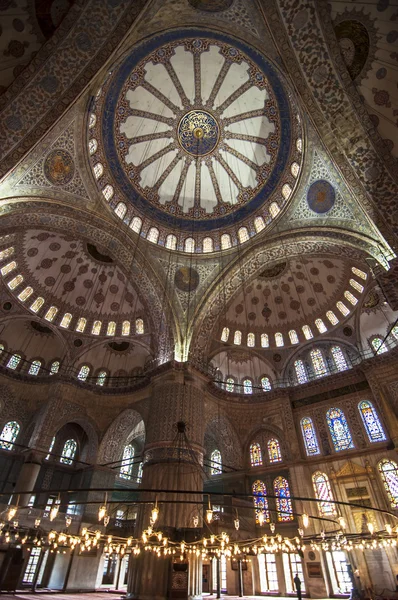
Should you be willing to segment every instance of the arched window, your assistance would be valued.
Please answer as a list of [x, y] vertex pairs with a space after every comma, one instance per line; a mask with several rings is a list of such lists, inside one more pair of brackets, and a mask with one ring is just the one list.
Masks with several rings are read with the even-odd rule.
[[77, 444], [76, 440], [72, 439], [68, 439], [64, 444], [60, 459], [60, 462], [67, 465], [71, 465], [72, 464], [76, 454], [77, 448]]
[[243, 390], [245, 394], [252, 394], [253, 390], [252, 382], [250, 379], [246, 378], [243, 382]]
[[12, 450], [18, 436], [20, 429], [20, 425], [15, 421], [10, 421], [5, 424], [0, 435], [0, 448], [7, 450]]
[[109, 184], [108, 184], [103, 188], [102, 192], [106, 200], [108, 201], [113, 197], [114, 193], [114, 188]]
[[102, 322], [98, 320], [95, 320], [93, 324], [91, 333], [94, 335], [99, 335], [101, 331], [102, 326]]
[[10, 247], [0, 251], [0, 261], [1, 261], [8, 257], [13, 255], [14, 253], [14, 247]]
[[144, 323], [143, 319], [139, 318], [135, 320], [135, 326], [136, 334], [140, 335], [143, 334], [144, 334]]
[[106, 336], [114, 336], [116, 331], [116, 322], [112, 321], [111, 321], [108, 323]]
[[35, 313], [37, 313], [44, 303], [44, 298], [40, 297], [38, 297], [32, 304], [30, 307], [30, 311], [31, 310]]
[[122, 324], [122, 335], [124, 336], [128, 336], [130, 333], [130, 321], [125, 320]]
[[234, 385], [235, 383], [233, 378], [229, 377], [226, 381], [226, 391], [230, 392], [234, 392]]
[[338, 319], [333, 311], [327, 311], [326, 315], [328, 319], [332, 325], [335, 325], [339, 323], [339, 319]]
[[127, 211], [127, 207], [123, 202], [119, 202], [114, 210], [116, 215], [121, 219], [123, 219], [125, 216]]
[[300, 168], [297, 162], [293, 162], [291, 166], [291, 172], [294, 177], [297, 178], [300, 170]]
[[65, 313], [60, 323], [60, 326], [64, 328], [68, 328], [72, 319], [72, 314], [70, 313]]
[[342, 316], [346, 316], [349, 314], [349, 310], [345, 304], [341, 301], [336, 302], [336, 306], [341, 313], [344, 315]]
[[261, 232], [265, 227], [265, 223], [263, 218], [260, 216], [259, 216], [254, 219], [254, 226], [257, 233]]
[[308, 325], [304, 325], [302, 328], [303, 333], [307, 341], [308, 340], [313, 338], [313, 334], [309, 326]]
[[231, 236], [228, 234], [223, 234], [221, 237], [221, 249], [227, 249], [231, 248]]
[[211, 464], [211, 475], [215, 475], [222, 474], [222, 460], [220, 451], [216, 448], [211, 454], [210, 460]]
[[1, 275], [4, 276], [6, 275], [15, 269], [16, 269], [17, 265], [16, 261], [11, 261], [11, 262], [1, 268]]
[[7, 367], [14, 370], [17, 368], [21, 360], [21, 356], [19, 354], [15, 354], [11, 356], [7, 364]]
[[82, 365], [77, 376], [77, 378], [81, 381], [86, 381], [88, 376], [89, 376], [90, 371], [90, 367], [86, 365]]
[[254, 443], [250, 445], [250, 458], [251, 466], [261, 466], [262, 464], [262, 455], [261, 448], [259, 443]]
[[282, 194], [284, 198], [284, 199], [288, 199], [290, 197], [292, 190], [291, 186], [288, 184], [284, 184], [282, 188]]
[[368, 401], [361, 401], [358, 406], [368, 437], [371, 442], [386, 441], [386, 436], [383, 429], [376, 411], [372, 403]]
[[166, 242], [165, 247], [168, 249], [175, 250], [177, 245], [177, 239], [175, 235], [171, 234], [168, 234], [166, 238]]
[[283, 522], [287, 522], [293, 520], [293, 512], [292, 503], [290, 497], [290, 490], [289, 485], [287, 480], [281, 476], [278, 476], [274, 481], [274, 493], [276, 497], [276, 504], [278, 519], [278, 521]]
[[246, 227], [241, 227], [238, 231], [238, 238], [240, 243], [243, 243], [249, 240], [249, 235], [248, 231]]
[[186, 238], [184, 244], [184, 251], [188, 253], [193, 253], [195, 250], [195, 241], [194, 239], [190, 237], [191, 238]]
[[94, 175], [97, 180], [103, 175], [103, 166], [101, 163], [97, 163], [93, 168]]
[[311, 360], [316, 377], [320, 377], [324, 376], [327, 372], [326, 365], [321, 351], [317, 347], [310, 352]]
[[353, 305], [356, 305], [358, 301], [358, 300], [350, 291], [346, 290], [344, 293], [344, 297]]
[[124, 479], [130, 480], [132, 476], [133, 468], [134, 464], [133, 461], [135, 452], [132, 444], [124, 446], [123, 456], [120, 469], [120, 477]]
[[319, 318], [315, 320], [315, 324], [318, 330], [321, 334], [327, 332], [327, 329], [322, 319]]
[[76, 331], [80, 332], [84, 332], [87, 322], [87, 321], [85, 318], [81, 317], [80, 319], [79, 317], [76, 327]]
[[290, 341], [292, 344], [296, 344], [300, 342], [299, 341], [297, 333], [295, 330], [290, 330], [289, 333], [289, 337]]
[[327, 422], [336, 452], [349, 449], [354, 448], [354, 444], [352, 438], [345, 416], [342, 410], [338, 408], [332, 408], [327, 411], [326, 416]]
[[228, 327], [224, 327], [222, 331], [221, 340], [223, 342], [227, 342], [229, 337], [229, 329]]
[[362, 293], [364, 289], [364, 286], [363, 286], [355, 280], [354, 279], [350, 279], [349, 282], [352, 287], [357, 291], [360, 293]]
[[276, 202], [272, 202], [269, 207], [269, 211], [272, 218], [276, 218], [280, 211], [280, 209], [277, 203]]
[[236, 329], [234, 336], [234, 344], [236, 345], [240, 345], [241, 343], [242, 335], [241, 331], [237, 330]]
[[301, 418], [301, 427], [302, 433], [307, 455], [310, 456], [320, 454], [318, 443], [314, 426], [311, 418], [307, 417]]
[[50, 375], [52, 375], [58, 373], [60, 366], [60, 362], [58, 361], [53, 361], [50, 368]]
[[20, 285], [23, 281], [23, 276], [20, 274], [19, 274], [10, 281], [7, 284], [10, 289], [13, 290]]
[[31, 363], [28, 373], [31, 375], [37, 376], [40, 370], [42, 364], [40, 360], [36, 360]]
[[203, 253], [206, 253], [213, 252], [213, 240], [211, 237], [207, 237], [203, 239]]
[[250, 347], [254, 347], [255, 345], [255, 334], [253, 333], [248, 333], [247, 336], [247, 346]]
[[397, 341], [398, 339], [398, 326], [395, 326], [391, 328], [390, 332], [394, 337]]
[[297, 379], [298, 383], [300, 384], [304, 383], [308, 381], [308, 379], [305, 366], [302, 360], [300, 359], [299, 359], [294, 362], [294, 366]]
[[262, 389], [264, 392], [267, 391], [271, 391], [271, 384], [270, 380], [267, 376], [263, 376], [261, 379], [261, 383]]
[[90, 139], [88, 144], [89, 150], [89, 154], [92, 155], [96, 152], [98, 145], [97, 141], [95, 138], [91, 138], [93, 139]]
[[261, 336], [261, 347], [266, 348], [270, 347], [269, 346], [269, 341], [268, 334], [264, 333], [262, 333]]
[[47, 311], [44, 317], [47, 321], [52, 322], [58, 312], [58, 308], [55, 306], [51, 306]]
[[392, 460], [386, 459], [382, 459], [378, 465], [379, 471], [385, 488], [392, 508], [398, 508], [398, 466], [396, 462]]
[[[253, 500], [255, 509], [256, 523], [265, 522], [270, 522], [270, 514], [268, 506], [267, 493], [266, 487], [263, 481], [257, 479], [252, 485]], [[262, 518], [259, 516], [262, 515]]]
[[338, 371], [343, 371], [348, 369], [348, 366], [343, 352], [339, 346], [333, 346], [331, 349], [331, 353], [336, 367]]
[[328, 476], [324, 473], [318, 471], [313, 474], [312, 479], [315, 495], [318, 500], [318, 508], [320, 516], [323, 517], [336, 516], [337, 512], [335, 507], [334, 500], [329, 481]]
[[368, 279], [367, 278], [367, 274], [361, 270], [355, 267], [352, 267], [351, 269], [352, 273], [356, 275], [360, 278], [364, 280]]
[[32, 294], [33, 292], [33, 288], [31, 287], [27, 287], [23, 290], [22, 290], [18, 296], [18, 298], [21, 302], [25, 302]]
[[104, 386], [105, 382], [106, 382], [107, 372], [103, 370], [98, 373], [96, 385], [103, 386]]
[[373, 349], [374, 350], [376, 354], [380, 354], [384, 353], [388, 351], [388, 349], [386, 345], [381, 337], [374, 337], [371, 342]]
[[283, 461], [282, 460], [280, 445], [279, 441], [274, 438], [269, 440], [267, 445], [268, 451], [269, 459], [271, 463], [279, 462]]
[[147, 236], [147, 240], [153, 243], [157, 243], [158, 241], [159, 235], [159, 231], [157, 228], [153, 227], [149, 229]]
[[284, 344], [283, 336], [282, 333], [278, 332], [276, 333], [275, 334], [275, 342], [277, 347], [282, 347]]
[[130, 228], [135, 232], [138, 234], [140, 233], [142, 226], [142, 221], [140, 217], [136, 216], [132, 219], [132, 220], [130, 224]]

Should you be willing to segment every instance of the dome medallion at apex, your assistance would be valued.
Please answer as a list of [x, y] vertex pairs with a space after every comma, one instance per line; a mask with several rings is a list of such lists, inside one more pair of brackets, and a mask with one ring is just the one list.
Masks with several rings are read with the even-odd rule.
[[122, 219], [129, 224], [136, 216], [149, 227], [157, 227], [160, 233], [158, 243], [164, 245], [166, 234], [177, 233], [181, 236], [193, 235], [197, 239], [212, 235], [215, 249], [220, 248], [220, 237], [223, 233], [236, 234], [237, 226], [246, 227], [250, 238], [274, 219], [293, 193], [301, 167], [302, 157], [302, 133], [298, 114], [275, 66], [256, 50], [228, 36], [200, 30], [184, 29], [156, 36], [135, 47], [128, 56], [108, 77], [90, 108], [88, 139], [91, 162], [98, 185], [113, 209], [122, 201], [128, 208]]

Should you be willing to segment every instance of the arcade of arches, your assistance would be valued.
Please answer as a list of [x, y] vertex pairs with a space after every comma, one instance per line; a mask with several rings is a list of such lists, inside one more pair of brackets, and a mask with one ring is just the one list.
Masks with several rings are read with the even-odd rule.
[[205, 595], [295, 595], [297, 574], [304, 594], [313, 599], [349, 595], [354, 589], [365, 598], [393, 595], [398, 575], [397, 534], [398, 528], [398, 175], [396, 7], [388, 1], [286, 0], [46, 0], [39, 2], [0, 2], [0, 45], [3, 77], [0, 91], [0, 590], [47, 589], [66, 591], [123, 590], [136, 600], [200, 599]]

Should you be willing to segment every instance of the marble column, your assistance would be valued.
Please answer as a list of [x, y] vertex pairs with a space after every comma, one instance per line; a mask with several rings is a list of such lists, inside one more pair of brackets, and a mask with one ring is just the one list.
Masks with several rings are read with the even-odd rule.
[[202, 563], [202, 556], [190, 555], [189, 562], [189, 577], [188, 600], [202, 600], [202, 582], [203, 578]]
[[[190, 374], [188, 367], [172, 364], [166, 372], [154, 377], [144, 453], [144, 465], [141, 489], [160, 491], [140, 493], [140, 501], [149, 502], [141, 507], [137, 521], [136, 535], [140, 535], [148, 527], [152, 507], [156, 500], [159, 510], [159, 514], [156, 528], [172, 536], [176, 529], [194, 528], [193, 517], [198, 515], [201, 523], [203, 493], [203, 474], [204, 398], [204, 389], [206, 381], [197, 376], [193, 378]], [[141, 600], [167, 600], [169, 587], [172, 556], [158, 558], [152, 552], [142, 551], [138, 557], [132, 556], [129, 564], [128, 585], [128, 597]], [[202, 578], [201, 561], [192, 561], [192, 566], [189, 576], [189, 598], [201, 599], [201, 586]]]

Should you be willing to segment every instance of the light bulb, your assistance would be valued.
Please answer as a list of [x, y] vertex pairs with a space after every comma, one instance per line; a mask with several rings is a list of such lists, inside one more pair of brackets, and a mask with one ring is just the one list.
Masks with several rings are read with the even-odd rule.
[[107, 509], [105, 505], [104, 505], [100, 507], [98, 511], [98, 520], [101, 521], [103, 520], [106, 515], [107, 511]]
[[8, 511], [7, 518], [10, 521], [14, 518], [17, 512], [17, 508], [12, 506], [11, 506]]
[[240, 524], [239, 520], [237, 517], [234, 521], [234, 525], [236, 530], [239, 530]]
[[109, 524], [110, 520], [110, 516], [108, 515], [107, 514], [104, 518], [104, 525], [106, 528]]
[[151, 512], [151, 518], [153, 523], [155, 523], [157, 521], [159, 513], [159, 510], [157, 506], [154, 506]]
[[66, 516], [65, 519], [66, 527], [69, 527], [70, 526], [72, 522], [72, 518], [70, 516]]
[[50, 511], [49, 516], [50, 521], [52, 521], [57, 517], [59, 509], [59, 505], [57, 504], [53, 506], [52, 507]]
[[309, 518], [308, 514], [304, 513], [303, 512], [302, 517], [303, 527], [306, 528], [309, 526]]
[[344, 529], [346, 529], [347, 526], [344, 517], [339, 517], [338, 520], [339, 523], [341, 528]]
[[206, 519], [208, 523], [211, 523], [213, 519], [213, 513], [212, 509], [207, 509], [206, 512]]
[[264, 522], [264, 515], [261, 511], [258, 515], [258, 522], [260, 526], [262, 526]]
[[390, 524], [386, 524], [385, 527], [386, 530], [389, 535], [392, 535], [392, 526]]
[[368, 522], [367, 526], [369, 531], [372, 536], [374, 532], [374, 524], [370, 522]]
[[194, 528], [197, 528], [199, 524], [199, 518], [196, 514], [193, 518], [193, 522]]
[[273, 534], [275, 531], [275, 525], [274, 523], [270, 523], [270, 529]]

